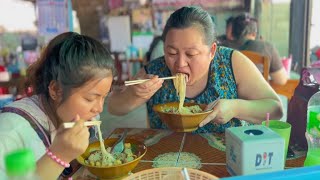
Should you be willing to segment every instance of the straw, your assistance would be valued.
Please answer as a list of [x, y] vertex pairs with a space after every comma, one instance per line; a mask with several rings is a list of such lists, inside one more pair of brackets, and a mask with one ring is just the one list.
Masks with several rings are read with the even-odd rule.
[[266, 127], [269, 127], [269, 123], [270, 113], [267, 113], [266, 118], [266, 124], [265, 122]]

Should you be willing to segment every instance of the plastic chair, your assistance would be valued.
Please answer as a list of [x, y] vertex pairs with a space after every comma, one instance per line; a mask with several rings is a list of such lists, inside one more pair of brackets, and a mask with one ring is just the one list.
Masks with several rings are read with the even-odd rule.
[[263, 76], [267, 82], [269, 80], [269, 76], [270, 62], [268, 57], [255, 52], [246, 50], [243, 50], [241, 51], [240, 52], [249, 58], [253, 63], [257, 65], [261, 64], [263, 67], [263, 73], [262, 71]]

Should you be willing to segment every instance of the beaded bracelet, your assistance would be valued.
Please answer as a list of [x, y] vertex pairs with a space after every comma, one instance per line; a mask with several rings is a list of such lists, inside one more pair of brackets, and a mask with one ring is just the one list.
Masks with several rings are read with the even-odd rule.
[[46, 153], [51, 159], [55, 161], [59, 164], [66, 168], [70, 167], [70, 164], [68, 163], [63, 161], [55, 155], [48, 149], [46, 149]]

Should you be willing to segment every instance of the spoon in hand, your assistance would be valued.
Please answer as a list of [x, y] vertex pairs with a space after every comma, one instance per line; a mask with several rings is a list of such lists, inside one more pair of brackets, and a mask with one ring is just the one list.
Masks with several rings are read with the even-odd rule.
[[205, 111], [210, 111], [211, 110], [216, 106], [220, 99], [220, 97], [217, 98], [217, 99], [212, 102], [208, 104], [204, 110]]
[[123, 134], [114, 145], [111, 149], [111, 154], [118, 153], [122, 153], [125, 147], [124, 148], [125, 139], [127, 135], [128, 129], [125, 129], [124, 133]]

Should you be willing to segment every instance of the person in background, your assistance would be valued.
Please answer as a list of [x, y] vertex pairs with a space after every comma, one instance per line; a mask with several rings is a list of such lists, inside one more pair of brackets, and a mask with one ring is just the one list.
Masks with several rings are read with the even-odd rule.
[[[28, 70], [28, 74], [29, 82], [33, 89], [34, 95], [14, 102], [3, 107], [0, 114], [0, 179], [5, 179], [4, 164], [4, 156], [9, 152], [19, 149], [26, 148], [30, 149], [34, 152], [37, 162], [37, 174], [42, 179], [57, 179], [64, 169], [68, 167], [71, 161], [84, 153], [89, 143], [89, 133], [88, 129], [83, 122], [92, 120], [102, 112], [105, 98], [108, 94], [112, 83], [114, 72], [114, 62], [108, 51], [97, 41], [90, 37], [71, 32], [67, 32], [59, 35], [51, 40], [41, 55], [40, 59], [31, 65]], [[62, 123], [74, 121], [75, 125], [69, 129], [63, 129]], [[53, 156], [58, 157], [61, 161], [54, 160]]]
[[276, 48], [270, 43], [262, 40], [257, 40], [257, 20], [249, 15], [250, 14], [246, 13], [238, 16], [234, 18], [233, 23], [233, 28], [232, 33], [235, 40], [227, 46], [240, 50], [246, 50], [253, 51], [268, 57], [270, 61], [270, 73], [271, 81], [277, 84], [281, 85], [286, 84], [288, 77], [286, 71], [283, 66], [278, 52]]
[[226, 25], [225, 34], [218, 37], [217, 36], [218, 45], [227, 46], [228, 48], [228, 43], [234, 40], [232, 33], [232, 26], [234, 17], [230, 16], [232, 17], [229, 17], [226, 21]]
[[193, 133], [210, 132], [224, 132], [227, 127], [241, 126], [242, 122], [246, 123], [261, 124], [268, 112], [273, 120], [282, 118], [282, 105], [277, 95], [253, 63], [245, 56], [238, 51], [222, 46], [217, 46], [215, 36], [215, 31], [213, 23], [208, 12], [199, 7], [192, 6], [190, 7], [183, 7], [175, 11], [169, 18], [165, 26], [162, 36], [164, 43], [165, 56], [151, 61], [137, 73], [136, 78], [143, 79], [149, 78], [151, 79], [141, 84], [127, 86], [120, 90], [113, 90], [108, 97], [108, 110], [111, 114], [118, 115], [125, 115], [145, 103], [147, 104], [147, 109], [149, 124], [151, 128], [166, 129], [166, 125], [162, 123], [157, 113], [152, 109], [154, 105], [172, 102], [178, 102], [179, 98], [174, 87], [172, 79], [164, 81], [158, 77], [167, 77], [176, 75], [178, 73], [183, 73], [187, 75], [186, 96], [185, 102], [194, 102], [200, 104], [208, 104], [219, 98], [218, 104], [214, 107], [213, 112], [206, 117], [199, 125], [199, 128]]

